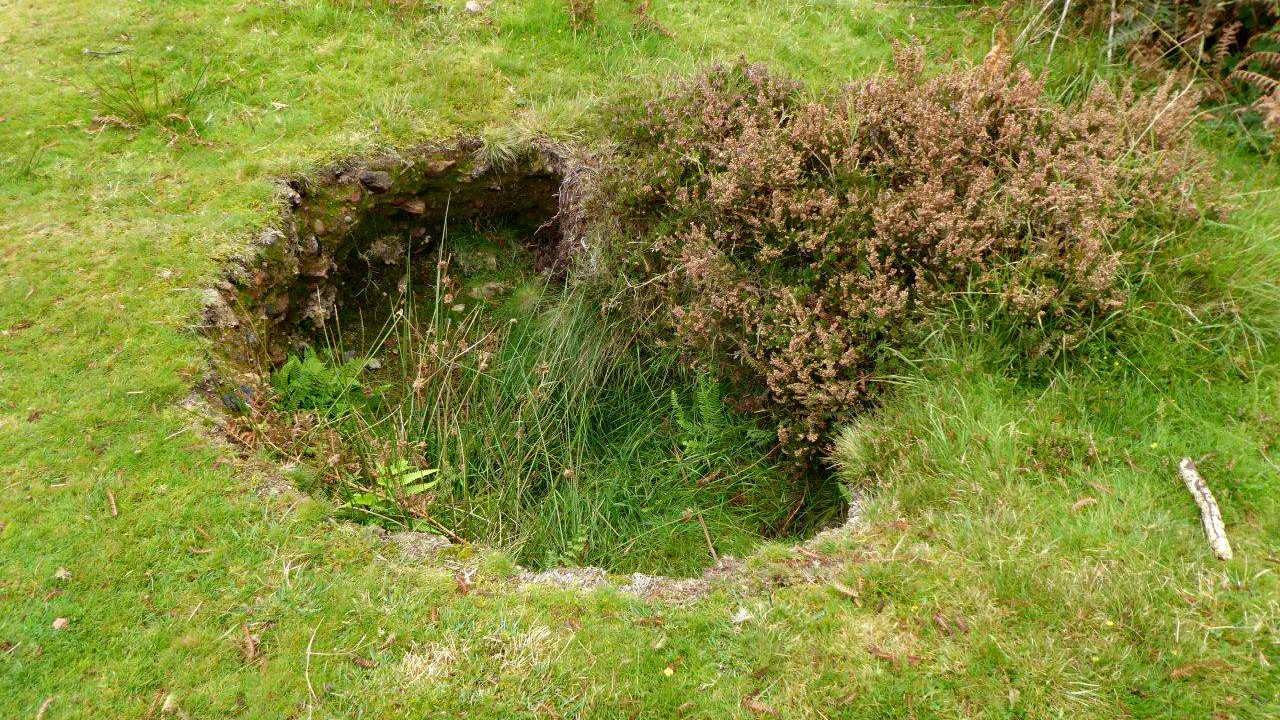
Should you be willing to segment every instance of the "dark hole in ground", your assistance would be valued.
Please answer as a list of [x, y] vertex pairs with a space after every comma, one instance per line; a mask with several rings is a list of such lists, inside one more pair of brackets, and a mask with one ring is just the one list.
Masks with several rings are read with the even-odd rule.
[[559, 147], [534, 147], [501, 163], [484, 163], [471, 142], [327, 169], [313, 180], [293, 182], [282, 228], [264, 234], [257, 257], [238, 261], [210, 307], [207, 326], [227, 366], [222, 376], [269, 377], [274, 390], [254, 404], [255, 423], [315, 471], [302, 481], [341, 499], [347, 517], [397, 528], [409, 528], [507, 548], [526, 566], [597, 565], [610, 570], [694, 574], [721, 555], [742, 555], [764, 539], [798, 539], [843, 517], [843, 504], [833, 479], [822, 473], [801, 476], [774, 456], [772, 434], [731, 410], [716, 383], [641, 345], [625, 319], [606, 316], [587, 291], [563, 279], [568, 253], [583, 237], [576, 188], [584, 166]]

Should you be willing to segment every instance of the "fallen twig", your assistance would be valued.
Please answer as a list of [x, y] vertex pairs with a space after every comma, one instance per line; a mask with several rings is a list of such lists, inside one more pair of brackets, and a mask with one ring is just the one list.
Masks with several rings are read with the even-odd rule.
[[106, 492], [109, 501], [111, 514], [112, 518], [118, 517], [119, 513], [116, 499], [112, 490], [108, 488]]
[[466, 544], [466, 540], [429, 515], [423, 515], [419, 516], [440, 531], [453, 542], [457, 544]]
[[713, 543], [707, 526], [700, 511], [697, 516], [699, 522], [707, 545], [714, 564], [719, 564], [719, 558]]
[[1179, 473], [1187, 489], [1192, 495], [1199, 507], [1204, 531], [1212, 549], [1219, 560], [1229, 560], [1234, 556], [1227, 537], [1220, 509], [1212, 493], [1190, 458], [1183, 458], [1179, 464]]

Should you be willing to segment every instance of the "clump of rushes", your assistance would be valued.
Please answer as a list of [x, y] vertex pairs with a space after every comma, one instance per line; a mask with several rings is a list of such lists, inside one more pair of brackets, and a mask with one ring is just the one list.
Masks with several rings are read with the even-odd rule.
[[212, 55], [201, 65], [188, 69], [175, 66], [155, 65], [143, 66], [127, 61], [99, 76], [92, 77], [93, 91], [97, 104], [95, 122], [100, 125], [112, 125], [131, 130], [154, 126], [167, 130], [175, 135], [185, 132], [198, 139], [196, 111], [210, 90], [209, 73], [213, 60]]
[[979, 66], [926, 76], [921, 49], [899, 50], [893, 69], [822, 102], [809, 99], [798, 84], [742, 60], [678, 85], [623, 121], [621, 149], [602, 179], [597, 210], [620, 217], [623, 228], [601, 262], [628, 285], [641, 316], [653, 317], [658, 342], [682, 349], [688, 362], [723, 376], [742, 409], [763, 410], [774, 418], [783, 448], [805, 462], [821, 456], [831, 427], [867, 406], [897, 357], [909, 352], [939, 313], [963, 298], [987, 322], [1012, 330], [1009, 352], [1033, 359], [1054, 357], [1082, 343], [1124, 305], [1127, 267], [1137, 253], [1120, 240], [1134, 222], [1176, 223], [1195, 219], [1207, 210], [1198, 193], [1207, 176], [1187, 140], [1187, 126], [1198, 98], [1167, 85], [1146, 96], [1098, 85], [1080, 104], [1063, 108], [1046, 95], [1042, 83], [997, 49]]

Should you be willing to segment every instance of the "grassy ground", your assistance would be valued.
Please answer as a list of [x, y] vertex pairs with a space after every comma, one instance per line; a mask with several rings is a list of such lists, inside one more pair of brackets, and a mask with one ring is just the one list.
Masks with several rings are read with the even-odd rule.
[[[882, 441], [845, 450], [851, 478], [882, 482], [867, 531], [823, 548], [856, 598], [802, 582], [808, 560], [779, 545], [752, 558], [753, 576], [771, 587], [743, 597], [725, 590], [684, 608], [650, 604], [619, 594], [510, 589], [511, 561], [489, 553], [468, 592], [441, 566], [405, 562], [364, 530], [330, 521], [332, 507], [314, 499], [256, 494], [271, 468], [225, 461], [231, 453], [197, 432], [177, 404], [203, 371], [205, 347], [189, 327], [219, 254], [237, 247], [274, 212], [272, 178], [334, 156], [465, 130], [501, 137], [526, 133], [592, 137], [590, 111], [650, 80], [742, 52], [829, 88], [884, 63], [892, 40], [924, 35], [935, 50], [983, 54], [991, 28], [947, 9], [837, 2], [660, 1], [652, 13], [671, 36], [636, 26], [624, 2], [601, 3], [598, 30], [574, 33], [559, 1], [504, 3], [481, 15], [404, 0], [107, 2], [0, 0], [0, 489], [0, 716], [7, 717], [592, 717], [1270, 717], [1280, 711], [1277, 459], [1280, 354], [1247, 341], [1250, 317], [1197, 331], [1152, 325], [1109, 356], [1035, 380], [1012, 380], [981, 340], [958, 344], [920, 368], [864, 435]], [[1216, 303], [1272, 291], [1280, 248], [1280, 170], [1217, 140], [1221, 171], [1241, 208], [1224, 227], [1204, 227], [1191, 254], [1213, 269], [1205, 296]], [[122, 87], [123, 61], [161, 72], [167, 101], [147, 105], [168, 128], [97, 128], [93, 86]], [[1194, 509], [1172, 473], [1181, 454], [1194, 455], [1220, 495], [1238, 558], [1222, 564], [1209, 558]], [[1055, 55], [1054, 74], [1067, 83], [1088, 46]], [[1205, 308], [1168, 306], [1205, 324]]]

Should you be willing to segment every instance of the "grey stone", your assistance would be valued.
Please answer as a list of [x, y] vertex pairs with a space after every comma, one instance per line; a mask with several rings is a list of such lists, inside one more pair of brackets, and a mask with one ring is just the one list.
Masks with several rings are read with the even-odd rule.
[[360, 183], [370, 190], [376, 192], [385, 192], [391, 189], [392, 185], [392, 179], [390, 174], [384, 171], [374, 170], [363, 170], [359, 175], [359, 179]]

